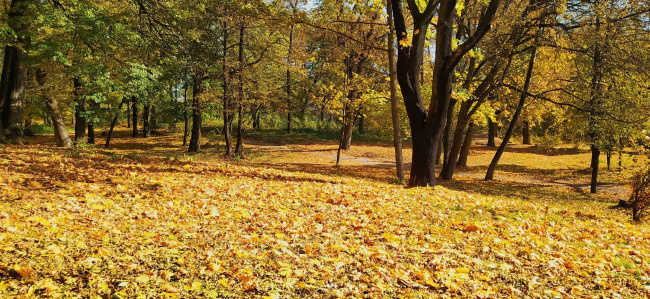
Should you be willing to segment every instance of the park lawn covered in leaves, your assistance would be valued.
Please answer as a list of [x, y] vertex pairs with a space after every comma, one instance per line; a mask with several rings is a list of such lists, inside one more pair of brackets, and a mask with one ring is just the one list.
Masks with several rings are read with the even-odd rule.
[[352, 165], [338, 168], [322, 165], [323, 174], [314, 173], [321, 158], [289, 153], [284, 159], [296, 159], [293, 167], [250, 161], [193, 158], [175, 158], [83, 150], [76, 152], [59, 151], [47, 146], [1, 147], [0, 153], [0, 296], [140, 298], [237, 297], [291, 298], [300, 297], [438, 297], [483, 298], [522, 297], [546, 298], [581, 297], [637, 298], [650, 296], [650, 231], [646, 225], [632, 225], [626, 212], [609, 209], [614, 195], [584, 196], [563, 188], [521, 186], [473, 181], [458, 181], [434, 188], [407, 189], [389, 182], [388, 170], [384, 179], [362, 179], [376, 170]]

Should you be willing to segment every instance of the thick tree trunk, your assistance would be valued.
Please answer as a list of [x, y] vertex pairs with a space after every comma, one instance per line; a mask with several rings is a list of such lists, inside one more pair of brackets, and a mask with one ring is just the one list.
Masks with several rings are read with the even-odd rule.
[[[389, 60], [390, 82], [391, 104], [391, 116], [393, 128], [393, 139], [395, 152], [396, 170], [396, 175], [400, 182], [404, 182], [404, 165], [402, 151], [403, 146], [402, 143], [401, 130], [398, 106], [397, 89], [397, 76], [395, 62], [395, 57], [396, 55], [394, 45], [395, 42], [393, 32], [395, 27], [392, 15], [393, 14], [391, 1], [387, 0], [387, 8], [389, 32], [388, 37], [388, 52]], [[324, 108], [321, 111], [321, 121], [323, 118], [323, 114]]]
[[462, 145], [460, 156], [458, 160], [458, 166], [465, 167], [469, 166], [468, 165], [467, 163], [470, 152], [471, 146], [476, 128], [477, 126], [474, 122], [470, 122], [467, 132]]
[[451, 148], [451, 133], [453, 130], [454, 112], [454, 108], [458, 100], [451, 99], [446, 118], [445, 128], [443, 132], [443, 141], [442, 139], [443, 145], [443, 168], [449, 164], [449, 160]]
[[592, 171], [590, 189], [590, 193], [594, 194], [597, 193], [598, 179], [599, 167], [599, 163], [600, 149], [596, 146], [591, 145], [591, 159]]
[[95, 131], [94, 126], [92, 123], [88, 123], [88, 128], [87, 126], [88, 134], [88, 144], [95, 144]]
[[75, 101], [75, 143], [86, 142], [86, 134], [87, 122], [85, 116], [85, 101], [82, 95], [81, 84], [78, 78], [76, 76], [73, 80], [73, 90]]
[[58, 104], [55, 98], [50, 96], [46, 96], [45, 101], [46, 106], [47, 106], [54, 129], [55, 137], [57, 144], [57, 146], [67, 148], [72, 148], [74, 145], [67, 131], [63, 120], [60, 115], [58, 108]]
[[152, 105], [148, 103], [145, 103], [143, 109], [143, 138], [148, 138], [150, 135], [152, 129], [151, 122], [151, 117]]
[[36, 80], [39, 85], [44, 88], [44, 92], [45, 104], [48, 110], [49, 117], [50, 117], [54, 128], [54, 132], [56, 144], [60, 147], [71, 148], [75, 145], [74, 144], [69, 135], [66, 129], [65, 124], [60, 114], [58, 107], [58, 103], [55, 97], [54, 97], [49, 94], [50, 90], [50, 86], [45, 86], [47, 77], [47, 73], [41, 69], [36, 69]]
[[[354, 121], [353, 117], [348, 117], [351, 119], [346, 119], [343, 125], [342, 133], [343, 133], [341, 148], [343, 150], [350, 150], [354, 126]], [[348, 112], [348, 114], [352, 114], [350, 113]]]
[[532, 79], [537, 53], [538, 46], [534, 45], [532, 51], [529, 61], [524, 85], [521, 94], [519, 102], [515, 112], [500, 146], [497, 150], [493, 158], [486, 174], [485, 180], [493, 180], [495, 171], [499, 161], [504, 152], [511, 137], [514, 132], [515, 127], [524, 106]]
[[198, 73], [194, 75], [193, 98], [193, 107], [192, 119], [193, 121], [192, 132], [190, 140], [188, 152], [193, 152], [197, 153], [200, 152], [202, 118], [200, 98], [202, 95], [204, 90], [203, 83], [203, 73]]
[[291, 101], [292, 103], [291, 82], [291, 74], [290, 70], [291, 64], [291, 59], [293, 48], [293, 42], [294, 26], [293, 23], [290, 27], [289, 45], [287, 59], [286, 81], [287, 103], [287, 134], [292, 134], [292, 108]]
[[138, 112], [137, 99], [136, 97], [132, 97], [132, 137], [134, 138], [138, 136]]
[[532, 144], [530, 130], [530, 123], [528, 119], [524, 119], [526, 120], [523, 120], [522, 130], [523, 144], [526, 145], [530, 145]]
[[[110, 147], [110, 143], [114, 129], [118, 121], [119, 117], [122, 107], [125, 102], [124, 99], [120, 104], [114, 117], [111, 123], [107, 136], [105, 144], [105, 147], [108, 148]], [[127, 119], [129, 119], [130, 114], [127, 114]], [[127, 105], [128, 107], [128, 102]]]

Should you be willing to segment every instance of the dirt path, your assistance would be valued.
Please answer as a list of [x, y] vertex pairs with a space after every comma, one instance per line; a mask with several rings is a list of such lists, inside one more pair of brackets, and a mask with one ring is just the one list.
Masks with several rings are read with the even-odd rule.
[[[512, 177], [501, 175], [497, 172], [495, 176], [495, 180], [515, 183], [554, 187], [566, 187], [574, 189], [579, 192], [586, 193], [590, 191], [590, 184], [578, 184], [570, 182], [560, 181], [546, 181], [530, 178]], [[316, 152], [305, 151], [285, 145], [273, 145], [254, 140], [247, 143], [253, 145], [263, 150], [269, 151], [290, 152], [294, 152], [336, 160], [336, 153]], [[341, 162], [351, 162], [365, 166], [374, 167], [383, 167], [392, 168], [396, 167], [395, 162], [365, 157], [352, 156], [348, 154], [341, 154]], [[598, 187], [599, 191], [619, 194], [627, 196], [630, 192], [625, 186], [616, 184], [605, 184], [601, 183]], [[474, 179], [479, 180], [483, 180], [486, 175], [478, 173], [455, 172], [454, 176]], [[405, 165], [405, 169], [410, 170], [410, 165]]]

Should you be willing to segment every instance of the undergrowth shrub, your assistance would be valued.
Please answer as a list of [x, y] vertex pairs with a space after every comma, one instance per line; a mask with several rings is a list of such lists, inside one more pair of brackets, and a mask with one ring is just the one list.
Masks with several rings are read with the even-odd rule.
[[647, 209], [650, 204], [650, 167], [646, 167], [644, 170], [640, 171], [633, 177], [631, 186], [632, 188], [632, 194], [630, 198], [630, 202], [632, 206], [633, 214], [633, 220], [637, 222], [641, 221]]

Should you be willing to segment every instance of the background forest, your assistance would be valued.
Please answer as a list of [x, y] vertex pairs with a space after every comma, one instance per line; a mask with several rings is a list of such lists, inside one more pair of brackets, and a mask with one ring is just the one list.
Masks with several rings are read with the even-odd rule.
[[634, 221], [640, 221], [650, 200], [650, 71], [650, 2], [641, 0], [126, 0], [3, 0], [0, 9], [1, 76], [0, 81], [0, 196], [0, 252], [0, 294], [58, 296], [75, 294], [116, 298], [140, 296], [259, 297], [433, 296], [494, 297], [648, 296], [650, 281], [650, 233], [645, 225], [631, 227], [625, 214], [604, 207], [620, 201], [619, 207], [631, 207]]

